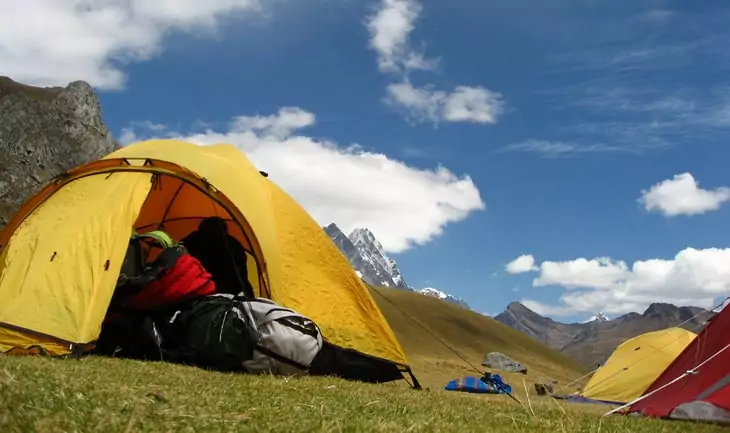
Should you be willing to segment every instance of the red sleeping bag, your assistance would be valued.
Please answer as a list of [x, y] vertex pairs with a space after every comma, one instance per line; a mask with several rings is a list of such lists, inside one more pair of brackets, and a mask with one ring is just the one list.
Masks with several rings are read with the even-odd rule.
[[166, 248], [155, 261], [152, 272], [157, 276], [126, 302], [127, 306], [137, 310], [148, 310], [155, 309], [197, 297], [210, 295], [216, 293], [216, 288], [211, 276], [203, 267], [198, 260], [185, 251], [183, 247]]

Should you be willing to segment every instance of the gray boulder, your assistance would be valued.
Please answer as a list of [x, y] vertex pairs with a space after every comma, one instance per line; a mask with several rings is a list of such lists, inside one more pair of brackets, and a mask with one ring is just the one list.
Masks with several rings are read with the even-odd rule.
[[487, 354], [482, 366], [505, 371], [516, 372], [524, 374], [527, 374], [527, 368], [513, 359], [499, 352], [492, 352]]

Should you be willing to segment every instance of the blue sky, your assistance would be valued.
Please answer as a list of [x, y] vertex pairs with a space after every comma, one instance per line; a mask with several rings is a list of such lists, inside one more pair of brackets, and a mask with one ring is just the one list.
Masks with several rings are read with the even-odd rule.
[[19, 2], [16, 11], [29, 19], [0, 22], [0, 72], [24, 83], [59, 86], [80, 78], [98, 88], [107, 123], [118, 139], [125, 142], [158, 136], [179, 137], [202, 144], [225, 141], [237, 145], [296, 198], [324, 225], [332, 221], [346, 229], [368, 226], [398, 262], [408, 283], [418, 288], [433, 287], [465, 299], [477, 312], [498, 313], [516, 299], [561, 321], [582, 320], [602, 310], [613, 316], [643, 309], [653, 300], [710, 307], [730, 293], [730, 235], [725, 228], [730, 212], [730, 176], [725, 168], [730, 154], [726, 141], [730, 130], [730, 56], [725, 48], [730, 5], [724, 2], [565, 0], [552, 1], [396, 0], [375, 1], [335, 0], [217, 0], [207, 3], [180, 1], [173, 6], [133, 0], [125, 3], [85, 1], [86, 9], [48, 0], [40, 10]]

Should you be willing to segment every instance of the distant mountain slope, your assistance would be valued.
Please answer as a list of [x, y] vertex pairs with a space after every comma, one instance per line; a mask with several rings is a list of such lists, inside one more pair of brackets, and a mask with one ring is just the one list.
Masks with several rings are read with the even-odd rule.
[[583, 323], [564, 324], [542, 316], [519, 303], [514, 302], [502, 313], [495, 316], [495, 320], [516, 329], [549, 346], [560, 351], [587, 366], [594, 367], [606, 359], [619, 344], [628, 339], [647, 332], [668, 328], [687, 321], [682, 327], [697, 333], [714, 314], [698, 307], [678, 307], [670, 304], [660, 303], [651, 304], [643, 314], [630, 313], [611, 320], [598, 319]]
[[[586, 369], [565, 355], [506, 326], [476, 312], [464, 309], [453, 303], [403, 290], [370, 287], [373, 297], [398, 337], [419, 378], [433, 388], [440, 389], [452, 378], [478, 374], [439, 341], [445, 342], [481, 370], [489, 370], [481, 365], [486, 353], [494, 351], [503, 353], [526, 365], [528, 369], [527, 383], [554, 378], [564, 384], [584, 375]], [[512, 380], [512, 386], [522, 388], [523, 375], [506, 373], [507, 378]], [[426, 331], [419, 324], [426, 326]]]
[[505, 311], [494, 317], [495, 320], [513, 328], [555, 349], [560, 350], [572, 341], [578, 331], [574, 324], [564, 324], [542, 316], [531, 310], [519, 302], [511, 302]]

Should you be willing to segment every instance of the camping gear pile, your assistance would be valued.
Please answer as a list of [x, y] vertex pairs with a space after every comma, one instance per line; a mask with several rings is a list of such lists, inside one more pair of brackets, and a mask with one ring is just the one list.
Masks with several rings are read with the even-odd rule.
[[472, 376], [465, 376], [461, 378], [452, 380], [443, 388], [448, 391], [455, 391], [471, 393], [488, 394], [506, 394], [511, 395], [512, 391], [511, 386], [503, 381], [501, 375], [487, 372], [483, 376], [479, 378]]
[[94, 352], [121, 356], [181, 362], [214, 368], [256, 372], [270, 369], [285, 374], [304, 372], [370, 382], [386, 382], [409, 378], [419, 388], [399, 341], [366, 286], [318, 223], [290, 196], [250, 162], [240, 150], [228, 144], [201, 146], [176, 140], [150, 140], [122, 147], [103, 158], [60, 173], [23, 204], [0, 233], [0, 353], [16, 355], [80, 356]]
[[[201, 262], [210, 262], [210, 258], [201, 254], [202, 249], [196, 250], [198, 257], [189, 253], [184, 243], [176, 243], [164, 231], [155, 231], [132, 235], [119, 278], [95, 351], [99, 354], [182, 363], [224, 371], [244, 371], [249, 373], [306, 374], [323, 345], [320, 330], [313, 321], [268, 299], [250, 297], [250, 283], [246, 284], [245, 262], [236, 263], [233, 257], [228, 262], [237, 267], [239, 284], [223, 286], [217, 273], [224, 269], [224, 260], [218, 260], [215, 277], [203, 267]], [[184, 239], [199, 239], [206, 230], [222, 230], [222, 235], [226, 235], [224, 221], [212, 216], [203, 220], [198, 230]], [[216, 235], [212, 233], [202, 240], [213, 244]], [[156, 259], [149, 261], [153, 252], [157, 252]], [[222, 245], [214, 251], [226, 251]], [[237, 243], [232, 237], [226, 242]]]

